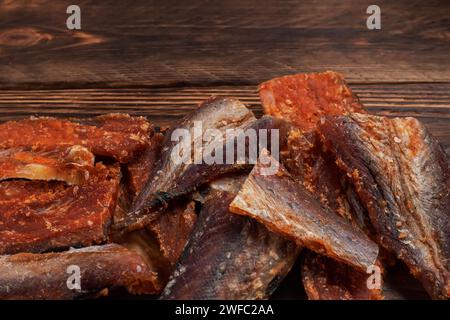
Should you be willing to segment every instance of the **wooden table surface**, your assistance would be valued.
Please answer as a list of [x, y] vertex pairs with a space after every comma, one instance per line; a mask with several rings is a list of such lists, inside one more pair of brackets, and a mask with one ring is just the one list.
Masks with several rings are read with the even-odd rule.
[[[0, 121], [31, 115], [89, 116], [113, 111], [145, 115], [157, 125], [168, 125], [194, 108], [201, 101], [211, 95], [236, 96], [260, 114], [259, 100], [256, 91], [257, 84], [272, 77], [300, 72], [335, 70], [342, 73], [368, 109], [378, 114], [401, 116], [415, 116], [424, 122], [450, 153], [450, 0], [344, 1], [245, 1], [241, 0], [223, 1], [75, 1], [81, 7], [81, 31], [71, 31], [66, 28], [66, 8], [74, 1], [42, 0], [2, 0], [0, 4]], [[381, 30], [368, 30], [366, 26], [366, 7], [374, 2], [381, 7]]]

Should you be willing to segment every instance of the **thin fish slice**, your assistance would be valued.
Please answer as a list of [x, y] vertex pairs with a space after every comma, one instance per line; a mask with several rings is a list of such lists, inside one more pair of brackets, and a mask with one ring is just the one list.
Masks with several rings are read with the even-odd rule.
[[34, 149], [38, 148], [44, 151], [50, 151], [60, 147], [78, 145], [85, 147], [94, 154], [100, 156], [111, 157], [123, 163], [130, 161], [133, 157], [143, 151], [148, 145], [150, 128], [137, 132], [123, 132], [115, 130], [106, 130], [100, 127], [82, 124], [65, 120], [47, 117], [33, 117], [19, 121], [9, 121], [0, 125], [0, 149], [19, 148], [21, 147]]
[[[166, 138], [163, 144], [161, 158], [155, 169], [155, 175], [149, 179], [146, 185], [133, 204], [132, 210], [136, 211], [146, 207], [152, 207], [153, 202], [160, 197], [158, 194], [173, 194], [186, 193], [193, 190], [194, 187], [199, 184], [199, 178], [204, 182], [211, 172], [204, 173], [196, 168], [203, 168], [202, 153], [200, 148], [203, 148], [203, 134], [209, 129], [218, 129], [224, 134], [227, 129], [232, 129], [243, 128], [247, 125], [255, 120], [253, 113], [249, 110], [237, 99], [212, 97], [201, 104], [198, 109], [189, 115], [178, 125], [173, 128], [166, 134]], [[173, 158], [174, 148], [178, 148], [177, 155], [186, 155], [188, 159], [200, 161], [201, 163], [174, 162]], [[183, 129], [190, 134], [191, 140], [183, 143], [175, 135], [172, 142], [172, 134], [175, 132], [181, 132]], [[223, 144], [223, 139], [218, 139], [213, 143]], [[194, 132], [196, 123], [198, 129], [201, 124], [201, 130]], [[192, 155], [196, 155], [201, 159], [192, 159]]]
[[145, 149], [143, 153], [139, 155], [127, 164], [124, 169], [124, 172], [127, 188], [133, 198], [134, 198], [141, 192], [148, 180], [152, 175], [157, 161], [160, 157], [161, 153], [162, 144], [164, 137], [162, 134], [158, 133], [153, 135], [149, 142], [149, 146]]
[[[88, 247], [80, 249], [73, 249], [67, 252], [39, 254], [23, 253], [0, 256], [0, 299], [34, 299], [38, 300], [71, 299], [81, 297], [87, 294], [96, 293], [106, 288], [124, 287], [132, 294], [154, 293], [154, 274], [148, 270], [144, 260], [136, 253], [116, 244]], [[80, 288], [76, 287], [77, 282], [76, 277], [79, 271]]]
[[245, 176], [237, 177], [232, 176], [220, 179], [211, 183], [205, 202], [193, 232], [180, 260], [163, 293], [162, 299], [264, 299], [268, 298], [291, 268], [295, 261], [299, 251], [295, 244], [277, 235], [270, 232], [263, 226], [251, 219], [231, 214], [228, 210], [228, 206], [236, 194]]
[[172, 266], [174, 266], [180, 257], [189, 238], [194, 227], [197, 216], [195, 209], [195, 202], [191, 201], [186, 204], [186, 201], [180, 201], [179, 203], [172, 205], [157, 219], [147, 226], [147, 230], [156, 238], [163, 256], [167, 259]]
[[262, 159], [255, 166], [236, 197], [230, 205], [230, 212], [251, 217], [266, 225], [268, 229], [296, 242], [299, 246], [303, 246], [318, 253], [326, 255], [356, 268], [364, 272], [375, 263], [378, 255], [378, 246], [373, 242], [362, 232], [353, 226], [346, 220], [338, 216], [329, 209], [323, 206], [305, 189], [293, 180], [284, 167], [278, 163], [278, 171], [274, 174], [266, 174], [268, 159], [272, 165], [278, 162], [268, 155], [267, 151], [261, 154]]

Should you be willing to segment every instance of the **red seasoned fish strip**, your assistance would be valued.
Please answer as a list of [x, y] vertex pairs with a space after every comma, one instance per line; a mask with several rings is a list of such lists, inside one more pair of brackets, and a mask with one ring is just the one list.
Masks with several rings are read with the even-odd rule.
[[[73, 299], [91, 293], [96, 293], [104, 289], [119, 287], [124, 287], [132, 294], [150, 294], [155, 292], [154, 281], [155, 276], [148, 268], [145, 262], [138, 254], [119, 245], [109, 244], [110, 245], [88, 247], [80, 249], [74, 249], [65, 252], [40, 254], [22, 253], [14, 255], [0, 256], [0, 299]], [[69, 289], [68, 285], [73, 285], [75, 280], [71, 281], [70, 276], [76, 274], [78, 269], [80, 273], [80, 289], [76, 288]]]
[[34, 117], [19, 121], [10, 121], [0, 125], [0, 149], [16, 148], [21, 147], [50, 151], [58, 147], [78, 145], [84, 146], [96, 155], [103, 156], [112, 157], [121, 162], [127, 162], [132, 159], [135, 155], [144, 150], [148, 145], [149, 136], [142, 133], [132, 133], [116, 131], [109, 131], [95, 126], [85, 125], [65, 120], [44, 117], [38, 118]]
[[0, 180], [13, 179], [48, 180], [52, 180], [63, 181], [69, 184], [81, 184], [87, 181], [94, 166], [94, 155], [84, 147], [76, 145], [77, 146], [57, 148], [49, 151], [42, 151], [23, 148], [10, 149], [0, 150]]
[[0, 254], [8, 254], [20, 252], [43, 252], [51, 249], [90, 245], [102, 242], [106, 240], [112, 214], [116, 203], [120, 175], [119, 166], [107, 167], [98, 162], [88, 182], [82, 185], [68, 186], [61, 182], [49, 184], [45, 187], [46, 182], [36, 181], [5, 181], [0, 183]]
[[[378, 247], [362, 232], [353, 226], [346, 220], [338, 216], [328, 208], [324, 207], [308, 192], [302, 186], [295, 182], [285, 169], [272, 158], [270, 158], [271, 166], [278, 165], [278, 173], [270, 175], [265, 174], [266, 167], [260, 160], [255, 166], [236, 197], [230, 205], [230, 211], [234, 213], [249, 216], [266, 225], [268, 229], [296, 242], [299, 246], [303, 246], [314, 251], [331, 257], [354, 267], [364, 272], [375, 263], [378, 255]], [[261, 155], [268, 160], [268, 154]]]
[[153, 127], [148, 121], [145, 117], [131, 116], [127, 114], [117, 113], [108, 113], [110, 114], [101, 115], [94, 118], [88, 119], [83, 119], [81, 122], [84, 124], [91, 124], [100, 128], [107, 131], [118, 132], [132, 134], [136, 135], [143, 138], [150, 137], [153, 135]]
[[317, 123], [323, 115], [339, 115], [354, 112], [365, 112], [357, 97], [351, 91], [340, 74], [330, 71], [321, 73], [297, 74], [275, 78], [263, 83], [259, 87], [259, 91], [260, 97], [265, 114], [285, 119], [290, 121], [304, 131], [308, 131], [315, 128]]

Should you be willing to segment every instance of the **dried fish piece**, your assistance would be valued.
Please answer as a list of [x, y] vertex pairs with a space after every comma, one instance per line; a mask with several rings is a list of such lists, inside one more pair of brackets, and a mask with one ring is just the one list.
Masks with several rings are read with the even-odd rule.
[[[345, 114], [352, 111], [365, 112], [363, 106], [359, 103], [357, 98], [346, 85], [341, 75], [331, 72], [314, 74], [301, 74], [278, 78], [263, 83], [260, 87], [260, 97], [266, 113], [290, 121], [294, 124], [288, 136], [286, 150], [283, 151], [282, 158], [283, 163], [296, 181], [301, 184], [320, 202], [370, 236], [373, 234], [366, 213], [362, 208], [348, 179], [338, 168], [334, 162], [334, 158], [324, 152], [316, 130], [319, 119], [323, 116], [330, 114]], [[310, 272], [303, 272], [306, 293], [310, 299], [356, 299], [379, 298], [379, 290], [369, 290], [366, 285], [367, 274], [354, 270], [350, 272], [351, 268], [337, 261], [320, 256], [311, 252], [304, 261], [303, 269]], [[362, 283], [358, 286], [353, 279], [345, 279], [356, 274]], [[330, 290], [325, 287], [327, 283], [332, 283]]]
[[450, 177], [447, 156], [437, 141], [416, 118], [390, 118], [359, 114], [354, 115], [327, 118], [320, 127], [321, 134], [328, 147], [335, 156], [339, 167], [345, 171], [354, 183], [356, 191], [369, 214], [370, 219], [376, 231], [379, 243], [406, 263], [413, 275], [419, 279], [429, 294], [434, 298], [448, 298], [450, 288], [448, 266], [450, 251], [450, 220], [449, 216], [450, 198]]
[[330, 208], [340, 216], [345, 218], [349, 221], [356, 227], [364, 230], [367, 235], [371, 235], [370, 224], [368, 218], [355, 197], [353, 185], [349, 182], [347, 177], [338, 167], [335, 163], [334, 157], [324, 152], [318, 133], [314, 131], [304, 133], [300, 130], [295, 128], [290, 131], [287, 141], [287, 146], [282, 158], [282, 162], [293, 178], [300, 184], [324, 205]]
[[124, 173], [126, 177], [126, 182], [129, 191], [134, 198], [141, 192], [144, 187], [146, 183], [152, 175], [157, 161], [160, 157], [161, 152], [162, 144], [164, 137], [162, 134], [156, 133], [150, 140], [149, 145], [144, 152], [128, 163], [125, 168]]
[[[145, 133], [126, 132], [122, 132], [114, 130], [110, 131], [93, 126], [85, 125], [69, 121], [46, 117], [35, 118], [35, 117], [18, 121], [9, 121], [0, 125], [0, 149], [19, 148], [21, 147], [35, 149], [37, 148], [43, 151], [50, 151], [58, 147], [78, 145], [85, 147], [94, 154], [101, 156], [112, 157], [120, 162], [125, 163], [129, 161], [137, 154], [147, 148], [149, 136], [147, 134], [149, 130], [145, 130]], [[107, 127], [112, 128], [109, 124]]]
[[[195, 123], [199, 121], [204, 124], [202, 130], [199, 134], [191, 134], [192, 140], [187, 143], [172, 141], [170, 131], [166, 136], [166, 140], [163, 144], [161, 158], [154, 170], [154, 175], [150, 178], [142, 191], [134, 201], [129, 216], [116, 226], [120, 229], [133, 230], [141, 228], [157, 218], [164, 209], [164, 205], [173, 199], [191, 192], [196, 188], [226, 173], [248, 170], [252, 167], [250, 159], [253, 154], [256, 162], [258, 145], [266, 138], [267, 148], [272, 140], [279, 140], [272, 137], [272, 129], [278, 129], [280, 135], [284, 134], [284, 122], [270, 117], [266, 117], [256, 120], [251, 112], [242, 104], [238, 100], [230, 98], [211, 98], [205, 102], [192, 114], [183, 121], [180, 126], [174, 127], [171, 132], [179, 130], [195, 131]], [[207, 150], [221, 150], [221, 161], [206, 162], [203, 157], [196, 163], [195, 154], [204, 155], [201, 149], [208, 154]], [[217, 134], [215, 138], [202, 144], [202, 132], [207, 136], [207, 129], [215, 129]], [[263, 139], [256, 135], [255, 144], [251, 146], [247, 134], [249, 132], [257, 133], [264, 132]], [[173, 156], [174, 152], [178, 154], [183, 154], [193, 161], [174, 161]], [[238, 145], [247, 151], [242, 158], [238, 151]], [[194, 159], [189, 158], [194, 153]]]
[[[314, 131], [304, 133], [298, 129], [292, 129], [288, 137], [286, 150], [283, 156], [283, 163], [296, 181], [301, 184], [319, 201], [340, 216], [351, 222], [353, 226], [365, 232], [373, 240], [374, 234], [366, 213], [359, 201], [352, 185], [345, 174], [336, 165], [333, 157], [324, 151], [318, 133]], [[348, 299], [352, 300], [369, 299], [382, 299], [380, 289], [369, 289], [366, 282], [369, 276], [366, 272], [361, 272], [342, 263], [319, 255], [313, 252], [309, 252], [303, 261], [302, 276], [304, 287], [309, 299], [318, 300], [335, 300]], [[379, 270], [383, 270], [381, 263]]]
[[17, 180], [0, 182], [0, 254], [10, 254], [20, 252], [43, 252], [51, 249], [64, 248], [72, 246], [84, 246], [102, 242], [107, 239], [108, 229], [116, 202], [120, 176], [120, 170], [118, 166], [108, 166], [98, 163], [88, 182], [82, 185], [68, 186], [61, 182], [23, 181]]
[[327, 115], [338, 115], [355, 112], [365, 112], [357, 97], [351, 91], [340, 74], [330, 71], [320, 73], [296, 74], [272, 79], [259, 85], [259, 91], [260, 97], [264, 110], [265, 114], [291, 121], [293, 123], [302, 130], [307, 131], [314, 129], [322, 116]]
[[192, 234], [180, 260], [171, 278], [162, 295], [162, 299], [264, 299], [268, 298], [291, 268], [295, 261], [298, 254], [298, 249], [295, 244], [277, 235], [270, 232], [263, 226], [251, 219], [231, 214], [228, 210], [228, 206], [236, 194], [245, 176], [237, 177], [231, 176], [219, 179], [210, 184], [208, 193], [205, 198], [205, 202]]
[[105, 131], [118, 132], [132, 134], [142, 139], [153, 136], [153, 127], [148, 121], [145, 117], [137, 116], [131, 116], [127, 114], [119, 113], [111, 113], [103, 115], [88, 119], [84, 119], [80, 121], [81, 123], [95, 126]]
[[147, 230], [143, 229], [122, 235], [117, 241], [121, 245], [139, 254], [145, 262], [148, 268], [153, 274], [152, 282], [154, 290], [146, 293], [159, 295], [167, 283], [170, 275], [173, 270], [173, 267], [167, 259], [163, 255], [161, 252], [159, 243], [157, 241]]
[[[149, 270], [155, 275], [153, 281], [155, 290], [154, 290], [153, 294], [159, 294], [166, 284], [169, 276], [172, 271], [172, 268], [170, 264], [161, 252], [159, 244], [155, 238], [145, 229], [124, 234], [115, 232], [114, 228], [111, 228], [110, 238], [113, 242], [118, 243], [123, 246], [138, 253], [143, 258], [147, 265]], [[128, 192], [127, 188], [124, 182], [122, 180], [120, 184], [118, 198], [113, 217], [113, 223], [119, 219], [123, 218], [128, 211], [132, 197]]]
[[[203, 157], [203, 152], [199, 148], [203, 148], [203, 136], [207, 129], [217, 129], [225, 135], [226, 129], [235, 129], [242, 128], [256, 120], [253, 113], [249, 110], [240, 102], [236, 99], [230, 98], [220, 98], [212, 97], [201, 104], [200, 107], [190, 114], [178, 125], [173, 128], [166, 134], [166, 138], [163, 144], [161, 158], [155, 169], [155, 175], [148, 182], [133, 204], [133, 210], [139, 210], [145, 207], [151, 207], [151, 203], [157, 199], [159, 194], [169, 193], [174, 194], [190, 192], [200, 182], [196, 181], [201, 177], [202, 183], [211, 172], [203, 173], [199, 168], [205, 169], [212, 166], [207, 165], [203, 167], [203, 159], [198, 159], [200, 163], [191, 163], [195, 161], [178, 161], [176, 164], [172, 157], [175, 148], [178, 148], [178, 155], [185, 155], [191, 160], [191, 154]], [[183, 143], [176, 139], [172, 140], [172, 135], [177, 129], [180, 133], [182, 129], [190, 134], [191, 140]], [[201, 124], [201, 131], [195, 132], [195, 126], [196, 122]], [[218, 139], [214, 142], [218, 144], [223, 144], [223, 139]]]
[[[145, 261], [136, 253], [116, 244], [109, 244], [102, 246], [94, 246], [57, 253], [36, 254], [24, 253], [13, 255], [0, 256], [0, 299], [73, 299], [91, 293], [98, 292], [106, 288], [125, 287], [131, 293], [136, 294], [151, 293], [155, 292], [154, 281], [155, 275], [149, 271]], [[68, 285], [72, 271], [75, 275], [76, 270], [80, 271], [80, 288], [69, 289]]]
[[[112, 231], [112, 236], [115, 241], [139, 253], [145, 259], [150, 270], [156, 274], [155, 281], [158, 285], [158, 294], [163, 289], [167, 282], [170, 275], [174, 269], [175, 264], [179, 258], [181, 254], [195, 223], [196, 217], [194, 202], [186, 203], [182, 201], [170, 206], [165, 210], [164, 214], [154, 221], [145, 229], [123, 234]], [[118, 202], [114, 215], [114, 221], [119, 220], [125, 216], [129, 209], [130, 201], [133, 198], [127, 193], [127, 189], [123, 182], [121, 184]]]
[[0, 180], [11, 179], [51, 180], [63, 181], [69, 184], [81, 184], [87, 181], [94, 166], [94, 155], [87, 149], [78, 145], [68, 147], [61, 147], [46, 151], [33, 150], [25, 148], [20, 148], [0, 150]]
[[305, 258], [302, 269], [302, 280], [309, 299], [314, 300], [378, 300], [382, 298], [379, 290], [369, 290], [367, 285], [368, 273], [360, 272], [349, 266], [335, 261], [331, 259], [309, 251]]
[[192, 201], [187, 204], [183, 200], [183, 202], [173, 205], [156, 220], [149, 224], [147, 228], [154, 236], [158, 242], [162, 253], [172, 266], [174, 266], [180, 257], [192, 231], [194, 227], [197, 216], [195, 209], [195, 202]]
[[[356, 268], [364, 272], [375, 263], [378, 255], [378, 247], [362, 232], [353, 226], [346, 220], [338, 216], [329, 209], [323, 206], [307, 191], [302, 186], [295, 182], [282, 165], [278, 163], [278, 173], [270, 175], [265, 174], [265, 164], [270, 156], [266, 152], [261, 154], [260, 160], [255, 166], [236, 197], [230, 205], [230, 212], [251, 217], [266, 225], [268, 229], [296, 242], [299, 246], [303, 246], [318, 253], [326, 255]], [[276, 159], [270, 159], [270, 163], [276, 163]]]

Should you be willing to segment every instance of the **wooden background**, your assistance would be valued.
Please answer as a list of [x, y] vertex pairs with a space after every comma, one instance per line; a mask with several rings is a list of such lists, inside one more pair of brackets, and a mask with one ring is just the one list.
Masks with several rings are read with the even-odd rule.
[[[85, 116], [113, 111], [147, 115], [156, 125], [168, 125], [194, 108], [201, 101], [212, 94], [236, 96], [260, 114], [256, 87], [258, 83], [276, 76], [299, 72], [335, 70], [343, 73], [364, 104], [372, 111], [379, 114], [417, 117], [424, 122], [450, 153], [450, 0], [344, 1], [245, 1], [241, 0], [225, 1], [114, 1], [2, 0], [0, 4], [0, 121], [18, 118], [31, 114]], [[66, 30], [66, 7], [74, 2], [81, 7], [82, 31]], [[366, 28], [366, 7], [373, 3], [381, 6], [382, 30], [371, 31]]]

